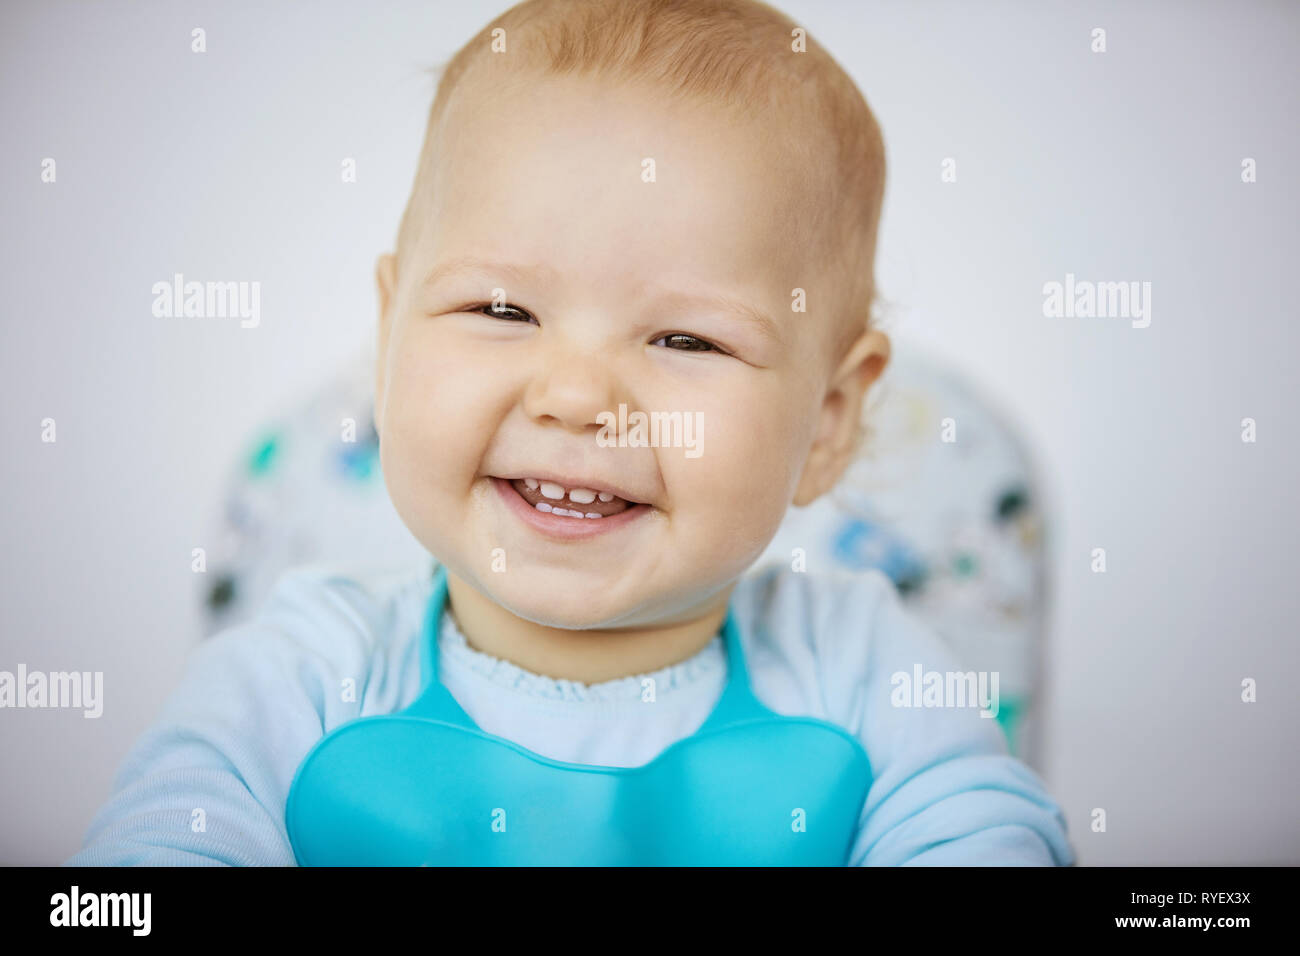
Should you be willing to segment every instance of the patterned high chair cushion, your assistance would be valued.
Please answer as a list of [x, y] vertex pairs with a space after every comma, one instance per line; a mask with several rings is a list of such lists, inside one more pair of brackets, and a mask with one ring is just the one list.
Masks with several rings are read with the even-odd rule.
[[[792, 508], [759, 564], [778, 560], [810, 572], [831, 567], [888, 575], [913, 613], [949, 643], [965, 669], [998, 673], [998, 719], [1013, 753], [1034, 764], [1033, 706], [1039, 649], [1045, 632], [1045, 560], [1038, 490], [1029, 457], [1010, 426], [950, 371], [907, 350], [898, 350], [868, 401], [867, 420], [872, 433], [860, 457], [832, 494], [805, 508]], [[270, 422], [254, 436], [230, 480], [206, 589], [206, 627], [209, 634], [254, 615], [284, 570], [299, 564], [337, 564], [367, 575], [403, 572], [433, 560], [405, 527], [391, 505], [380, 473], [377, 436], [373, 427], [373, 359], [363, 355], [290, 414]]]

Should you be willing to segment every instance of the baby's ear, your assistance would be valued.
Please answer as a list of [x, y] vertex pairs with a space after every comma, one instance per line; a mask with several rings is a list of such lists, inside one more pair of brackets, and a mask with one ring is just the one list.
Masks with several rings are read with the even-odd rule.
[[391, 309], [394, 305], [397, 280], [397, 260], [394, 254], [386, 253], [379, 256], [376, 265], [376, 280], [379, 310], [376, 335], [375, 359], [376, 363], [376, 379], [374, 409], [374, 422], [376, 433], [381, 433], [386, 383], [386, 362], [388, 339], [391, 326]]
[[830, 381], [820, 410], [816, 436], [810, 448], [792, 503], [798, 507], [810, 504], [835, 485], [851, 462], [857, 449], [864, 400], [868, 389], [884, 370], [890, 358], [891, 346], [888, 337], [878, 329], [868, 329], [854, 341]]

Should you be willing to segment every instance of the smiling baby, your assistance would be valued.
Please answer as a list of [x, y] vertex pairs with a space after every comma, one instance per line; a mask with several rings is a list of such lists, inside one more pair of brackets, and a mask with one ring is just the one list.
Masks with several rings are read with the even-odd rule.
[[396, 510], [435, 566], [382, 586], [307, 567], [286, 575], [256, 620], [213, 637], [194, 654], [184, 684], [130, 755], [74, 864], [540, 863], [655, 864], [1072, 864], [1063, 816], [1031, 769], [1009, 755], [997, 724], [972, 707], [895, 707], [891, 674], [960, 670], [949, 649], [906, 613], [886, 576], [754, 567], [792, 505], [807, 505], [833, 488], [859, 451], [864, 397], [889, 360], [890, 341], [872, 325], [873, 263], [884, 180], [884, 142], [864, 98], [844, 71], [790, 19], [753, 0], [529, 0], [496, 17], [444, 68], [394, 252], [380, 256], [375, 412], [384, 481]]

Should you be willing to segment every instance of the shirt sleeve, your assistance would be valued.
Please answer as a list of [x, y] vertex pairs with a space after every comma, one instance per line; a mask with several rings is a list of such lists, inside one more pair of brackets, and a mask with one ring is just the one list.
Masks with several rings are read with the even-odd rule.
[[295, 865], [284, 821], [284, 803], [297, 766], [328, 728], [359, 715], [359, 706], [340, 690], [347, 678], [355, 679], [355, 700], [361, 700], [368, 679], [367, 625], [343, 590], [297, 570], [281, 579], [259, 618], [211, 637], [191, 653], [183, 678], [155, 722], [134, 745], [115, 777], [112, 796], [93, 819], [81, 850], [63, 864], [70, 866], [204, 866]]
[[840, 635], [861, 635], [863, 613], [873, 618], [866, 639], [843, 641], [837, 656], [848, 665], [825, 678], [839, 683], [840, 702], [869, 756], [873, 777], [848, 862], [856, 866], [936, 865], [1072, 865], [1075, 861], [1063, 814], [1047, 792], [1042, 780], [1024, 763], [1009, 754], [1004, 735], [994, 718], [982, 716], [980, 704], [957, 706], [906, 706], [918, 664], [922, 673], [964, 673], [949, 647], [904, 608], [889, 578], [875, 574], [877, 595], [874, 614], [855, 601], [857, 621], [838, 620]]

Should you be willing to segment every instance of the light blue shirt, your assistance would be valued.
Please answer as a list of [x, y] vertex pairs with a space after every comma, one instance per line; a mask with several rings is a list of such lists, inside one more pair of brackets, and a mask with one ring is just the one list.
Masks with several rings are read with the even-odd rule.
[[[402, 575], [364, 578], [321, 567], [301, 567], [282, 576], [260, 616], [211, 637], [193, 652], [181, 685], [121, 765], [110, 801], [95, 816], [82, 849], [66, 865], [295, 865], [283, 815], [288, 792], [299, 763], [324, 734], [357, 717], [392, 713], [409, 705], [419, 692], [418, 639], [432, 584], [428, 566]], [[1069, 865], [1075, 862], [1063, 815], [1034, 771], [1008, 753], [1003, 731], [974, 704], [920, 707], [895, 675], [961, 671], [949, 648], [904, 609], [890, 580], [879, 572], [795, 573], [781, 564], [753, 569], [737, 583], [732, 599], [755, 695], [777, 714], [828, 719], [859, 737], [874, 772], [849, 859], [850, 865]], [[655, 672], [587, 685], [535, 675], [469, 647], [449, 613], [443, 615], [439, 637], [440, 679], [480, 728], [555, 760], [612, 766], [640, 766], [700, 727], [720, 696], [728, 670], [721, 635], [691, 658]]]

